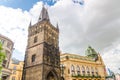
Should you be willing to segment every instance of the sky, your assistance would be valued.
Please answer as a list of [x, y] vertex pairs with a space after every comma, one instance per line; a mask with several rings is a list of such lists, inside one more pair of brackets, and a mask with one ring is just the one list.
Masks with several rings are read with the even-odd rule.
[[19, 8], [23, 10], [29, 10], [31, 7], [32, 9], [32, 7], [35, 3], [39, 1], [40, 0], [0, 0], [0, 5], [3, 5], [7, 7], [11, 7], [15, 9]]
[[[59, 42], [61, 52], [66, 53], [73, 53], [83, 55], [85, 54], [85, 51], [90, 44], [98, 53], [100, 53], [103, 59], [106, 66], [116, 73], [120, 73], [120, 70], [117, 69], [120, 68], [120, 57], [119, 59], [120, 53], [120, 11], [119, 6], [120, 0], [84, 0], [83, 2], [76, 0], [58, 0], [55, 2], [46, 2], [50, 19], [51, 23], [56, 26], [57, 22], [59, 24], [60, 32], [60, 37]], [[34, 25], [37, 21], [43, 4], [42, 2], [44, 1], [36, 0], [8, 0], [0, 0], [0, 34], [4, 35], [11, 39], [14, 43], [14, 47], [15, 49], [12, 56], [20, 60], [24, 60], [24, 56], [26, 48], [27, 43], [28, 27], [28, 26], [31, 20]], [[45, 3], [46, 0], [44, 0]]]

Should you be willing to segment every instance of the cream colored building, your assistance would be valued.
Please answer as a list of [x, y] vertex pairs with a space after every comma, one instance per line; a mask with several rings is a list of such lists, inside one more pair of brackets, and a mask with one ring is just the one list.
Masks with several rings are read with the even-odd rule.
[[23, 64], [25, 63], [22, 61], [20, 61], [16, 59], [12, 59], [10, 62], [9, 70], [10, 69], [12, 73], [10, 76], [10, 79], [8, 80], [21, 80], [22, 78]]
[[92, 58], [88, 56], [82, 56], [75, 54], [65, 53], [60, 55], [62, 56], [60, 57], [61, 61], [61, 74], [63, 78], [62, 80], [105, 80], [106, 74], [105, 66], [101, 56], [99, 55], [101, 54], [97, 54], [97, 58]]
[[13, 49], [13, 47], [14, 43], [7, 37], [4, 36], [0, 34], [0, 42], [2, 43], [4, 52], [6, 53], [6, 58], [3, 62], [2, 67], [3, 65], [2, 76], [2, 80], [9, 80], [10, 74], [11, 74], [11, 70], [9, 69], [8, 69], [11, 57]]
[[120, 74], [117, 73], [115, 76], [116, 80], [120, 80]]

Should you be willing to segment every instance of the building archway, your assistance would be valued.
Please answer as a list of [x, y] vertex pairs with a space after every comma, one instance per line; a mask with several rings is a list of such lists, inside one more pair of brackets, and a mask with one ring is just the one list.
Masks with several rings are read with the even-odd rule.
[[55, 72], [51, 71], [50, 71], [47, 76], [46, 79], [47, 80], [58, 80], [57, 74]]
[[65, 80], [64, 77], [61, 77], [61, 80]]

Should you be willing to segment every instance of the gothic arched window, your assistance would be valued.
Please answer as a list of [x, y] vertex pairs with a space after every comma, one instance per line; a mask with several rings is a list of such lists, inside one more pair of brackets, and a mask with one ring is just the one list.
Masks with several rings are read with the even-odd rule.
[[95, 70], [96, 76], [98, 76], [98, 69], [96, 67]]
[[86, 67], [87, 75], [90, 76], [90, 70], [88, 66]]
[[82, 74], [85, 75], [85, 68], [86, 67], [82, 66]]
[[91, 69], [92, 76], [94, 76], [94, 70], [92, 66]]
[[75, 73], [75, 69], [73, 65], [71, 67], [71, 72], [73, 76]]
[[79, 76], [80, 74], [80, 67], [78, 66], [76, 67], [77, 73]]

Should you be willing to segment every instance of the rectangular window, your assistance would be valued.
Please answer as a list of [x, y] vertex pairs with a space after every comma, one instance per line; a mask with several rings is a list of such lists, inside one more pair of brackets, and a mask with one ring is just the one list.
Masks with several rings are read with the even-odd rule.
[[8, 48], [11, 49], [11, 43], [8, 42], [7, 45]]
[[13, 74], [16, 74], [16, 71], [13, 71]]
[[16, 70], [17, 67], [15, 66], [14, 65], [13, 70]]
[[70, 74], [70, 70], [68, 68], [68, 74]]
[[35, 59], [36, 55], [34, 55], [36, 54], [32, 55], [32, 62], [35, 62]]
[[34, 43], [36, 43], [38, 38], [37, 37], [36, 35], [34, 38]]
[[2, 66], [5, 67], [6, 67], [7, 61], [8, 60], [3, 60]]
[[12, 80], [15, 80], [15, 76], [14, 77], [13, 75]]
[[1, 43], [4, 44], [5, 40], [0, 40]]

